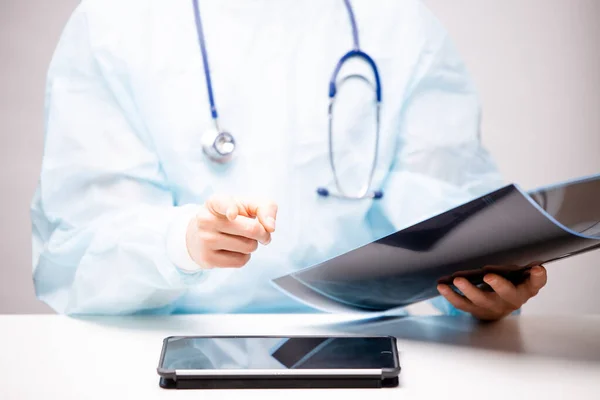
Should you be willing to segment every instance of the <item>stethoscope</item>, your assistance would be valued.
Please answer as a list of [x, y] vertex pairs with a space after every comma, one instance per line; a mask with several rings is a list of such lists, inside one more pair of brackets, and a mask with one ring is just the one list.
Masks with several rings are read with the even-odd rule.
[[[381, 199], [384, 193], [380, 190], [370, 190], [377, 163], [380, 132], [380, 106], [382, 98], [382, 93], [379, 73], [375, 61], [367, 54], [360, 49], [358, 30], [353, 10], [349, 0], [344, 0], [351, 24], [353, 41], [353, 49], [347, 52], [338, 62], [331, 77], [329, 84], [328, 129], [329, 153], [329, 160], [332, 171], [337, 192], [336, 193], [322, 186], [317, 189], [317, 194], [323, 197], [333, 197], [347, 199]], [[357, 79], [369, 85], [375, 93], [376, 123], [375, 149], [370, 171], [367, 181], [357, 194], [350, 194], [344, 190], [339, 180], [334, 160], [332, 127], [333, 123], [333, 108], [335, 103], [338, 87], [352, 79]], [[228, 131], [221, 129], [213, 90], [204, 35], [198, 2], [198, 0], [193, 0], [197, 33], [202, 55], [204, 71], [212, 120], [214, 126], [205, 133], [202, 138], [202, 147], [205, 154], [211, 161], [222, 164], [231, 161], [236, 147], [236, 141], [233, 135]], [[363, 59], [372, 70], [375, 82], [373, 83], [363, 75], [357, 74], [349, 75], [337, 82], [338, 75], [344, 63], [353, 58]]]

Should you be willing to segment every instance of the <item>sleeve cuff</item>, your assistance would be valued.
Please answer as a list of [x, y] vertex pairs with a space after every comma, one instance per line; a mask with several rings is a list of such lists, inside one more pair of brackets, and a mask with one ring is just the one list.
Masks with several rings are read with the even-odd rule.
[[201, 267], [192, 259], [188, 251], [186, 242], [187, 228], [190, 221], [197, 213], [199, 205], [188, 205], [182, 206], [171, 223], [167, 235], [167, 254], [170, 260], [177, 268], [181, 272], [188, 274], [195, 274], [202, 271]]
[[442, 296], [437, 296], [437, 297], [430, 299], [430, 303], [436, 308], [441, 311], [444, 315], [451, 316], [472, 316], [471, 314], [463, 311], [456, 308]]

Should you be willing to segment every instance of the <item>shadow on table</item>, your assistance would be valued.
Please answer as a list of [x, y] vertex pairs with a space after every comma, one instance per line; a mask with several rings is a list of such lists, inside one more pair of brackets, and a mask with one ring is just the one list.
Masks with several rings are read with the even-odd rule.
[[[482, 323], [470, 317], [430, 316], [432, 317], [386, 317], [329, 324], [328, 327], [333, 331], [356, 334], [390, 335], [402, 340], [406, 340], [503, 352], [582, 361], [600, 362], [600, 319], [596, 318], [583, 319], [565, 317], [553, 318], [529, 316], [525, 318], [519, 317], [512, 317], [493, 323]], [[558, 325], [555, 321], [561, 321]]]

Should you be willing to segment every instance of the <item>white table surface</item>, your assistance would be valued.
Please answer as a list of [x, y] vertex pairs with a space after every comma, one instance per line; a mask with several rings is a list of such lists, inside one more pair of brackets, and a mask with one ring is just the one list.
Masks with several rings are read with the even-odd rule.
[[[331, 399], [458, 399], [600, 399], [600, 317], [539, 317], [525, 316], [510, 318], [495, 324], [478, 324], [467, 318], [437, 317], [417, 317], [356, 323], [350, 315], [220, 315], [157, 317], [114, 317], [74, 318], [52, 315], [0, 315], [0, 341], [2, 348], [0, 359], [0, 400], [47, 399], [260, 399], [304, 399], [308, 396]], [[312, 333], [319, 334], [362, 333], [395, 335], [398, 339], [402, 369], [399, 387], [394, 389], [196, 390], [179, 391], [160, 389], [156, 369], [163, 338], [172, 335], [205, 335], [218, 334], [279, 335]]]

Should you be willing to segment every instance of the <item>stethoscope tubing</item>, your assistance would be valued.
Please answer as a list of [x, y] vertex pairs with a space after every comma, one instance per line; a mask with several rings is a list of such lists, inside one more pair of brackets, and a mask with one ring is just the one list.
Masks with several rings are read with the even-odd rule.
[[[379, 199], [384, 195], [380, 190], [369, 193], [376, 169], [380, 135], [380, 113], [382, 98], [382, 87], [378, 69], [374, 60], [366, 53], [360, 49], [359, 34], [355, 16], [350, 0], [344, 0], [352, 31], [353, 49], [342, 56], [334, 70], [329, 83], [328, 131], [329, 151], [329, 159], [336, 187], [339, 193], [332, 192], [325, 188], [318, 188], [317, 192], [320, 196], [353, 199], [361, 199], [368, 198]], [[368, 64], [373, 72], [375, 83], [371, 83], [368, 79], [360, 75], [351, 75], [342, 79], [340, 85], [350, 78], [358, 78], [369, 84], [375, 90], [376, 100], [376, 118], [375, 149], [373, 155], [373, 159], [366, 184], [361, 189], [357, 196], [345, 192], [341, 184], [335, 164], [333, 148], [333, 108], [335, 103], [338, 85], [337, 80], [338, 75], [343, 65], [352, 58], [360, 58]], [[235, 141], [232, 135], [226, 132], [222, 132], [219, 125], [219, 117], [213, 88], [205, 39], [198, 0], [193, 0], [193, 4], [197, 35], [201, 53], [211, 115], [218, 137], [227, 134], [231, 144], [235, 149]], [[216, 144], [216, 140], [210, 145], [210, 149], [205, 149], [205, 154], [219, 163], [218, 158], [222, 155]], [[232, 154], [227, 154], [228, 159]]]

